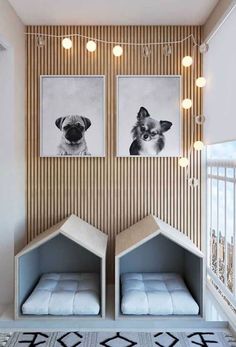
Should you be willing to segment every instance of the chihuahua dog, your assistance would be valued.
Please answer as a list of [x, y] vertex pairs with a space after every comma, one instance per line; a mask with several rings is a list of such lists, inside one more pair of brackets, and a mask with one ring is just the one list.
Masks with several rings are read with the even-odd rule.
[[162, 120], [158, 121], [150, 116], [150, 115], [146, 108], [141, 107], [138, 113], [137, 117], [137, 121], [131, 132], [133, 136], [133, 141], [130, 147], [129, 151], [132, 156], [138, 155], [149, 156], [156, 156], [162, 151], [165, 146], [165, 137], [163, 134], [171, 128], [172, 124], [171, 122]]

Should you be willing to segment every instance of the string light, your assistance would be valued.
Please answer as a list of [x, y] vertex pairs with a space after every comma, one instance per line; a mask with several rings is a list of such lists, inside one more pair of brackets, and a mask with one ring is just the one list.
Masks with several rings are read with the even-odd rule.
[[185, 67], [190, 67], [193, 63], [193, 58], [190, 56], [185, 56], [182, 60], [182, 65]]
[[151, 55], [151, 51], [150, 47], [146, 46], [144, 46], [143, 49], [143, 55], [146, 59], [147, 58]]
[[192, 106], [192, 100], [188, 98], [187, 98], [183, 100], [182, 103], [182, 107], [187, 110], [188, 108], [189, 110]]
[[89, 40], [86, 44], [86, 49], [90, 52], [94, 52], [96, 49], [96, 42], [91, 40]]
[[206, 85], [206, 79], [204, 77], [200, 77], [198, 78], [197, 78], [196, 82], [196, 86], [200, 88], [207, 86]]
[[117, 57], [121, 56], [123, 53], [123, 48], [119, 45], [117, 45], [113, 47], [113, 55]]
[[189, 159], [186, 157], [181, 157], [179, 160], [179, 166], [183, 168], [187, 167], [189, 164]]
[[72, 45], [72, 40], [69, 38], [67, 37], [63, 39], [62, 42], [62, 46], [66, 49], [71, 49], [73, 44]]
[[202, 43], [199, 47], [199, 52], [202, 54], [207, 53], [209, 49], [209, 45], [206, 43]]
[[163, 48], [163, 54], [167, 57], [171, 55], [172, 53], [172, 49], [170, 45], [168, 44], [166, 45], [164, 45]]
[[199, 180], [196, 178], [193, 177], [188, 179], [188, 183], [191, 188], [197, 188], [199, 185]]
[[201, 141], [196, 141], [193, 146], [194, 146], [195, 150], [200, 151], [204, 149], [204, 143]]
[[38, 36], [37, 39], [37, 46], [40, 48], [44, 47], [46, 43], [45, 37], [41, 36]]
[[195, 118], [195, 120], [196, 124], [201, 125], [203, 125], [205, 121], [205, 116], [203, 115], [197, 115]]
[[[193, 34], [191, 34], [179, 40], [172, 41], [154, 42], [131, 42], [111, 41], [105, 40], [88, 36], [80, 34], [81, 33], [73, 33], [75, 34], [70, 34], [66, 37], [69, 38], [78, 37], [82, 39], [86, 39], [88, 41], [93, 41], [97, 43], [109, 44], [115, 46], [117, 45], [122, 46], [139, 46], [143, 47], [145, 45], [150, 47], [151, 46], [162, 46], [164, 47], [165, 45], [169, 46], [168, 50], [170, 51], [171, 47], [171, 45], [181, 44], [188, 40], [192, 40], [194, 47], [199, 45], [196, 40]], [[64, 35], [49, 34], [41, 33], [30, 33], [26, 32], [25, 35], [32, 36], [39, 36], [51, 38], [63, 38], [66, 36]]]

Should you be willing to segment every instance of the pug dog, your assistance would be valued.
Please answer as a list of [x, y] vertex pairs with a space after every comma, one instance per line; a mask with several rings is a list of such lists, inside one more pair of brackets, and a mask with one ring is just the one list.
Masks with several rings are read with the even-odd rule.
[[139, 110], [137, 117], [137, 121], [132, 129], [133, 141], [130, 147], [129, 151], [131, 156], [137, 155], [152, 156], [156, 156], [164, 149], [165, 145], [165, 137], [164, 133], [168, 131], [171, 128], [172, 124], [170, 121], [164, 120], [157, 120], [151, 117], [147, 109], [142, 106]]
[[87, 144], [85, 138], [85, 133], [91, 125], [91, 122], [89, 118], [76, 115], [68, 115], [70, 116], [62, 117], [56, 119], [55, 124], [60, 130], [62, 133], [60, 144], [58, 146], [58, 154], [64, 156], [92, 155], [88, 152]]

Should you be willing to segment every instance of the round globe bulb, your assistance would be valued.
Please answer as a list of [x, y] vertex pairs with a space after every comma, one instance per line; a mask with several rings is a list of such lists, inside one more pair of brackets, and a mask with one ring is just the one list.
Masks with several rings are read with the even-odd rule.
[[197, 115], [195, 118], [195, 120], [196, 124], [200, 125], [204, 124], [205, 120], [205, 116], [203, 115]]
[[188, 158], [184, 157], [183, 157], [179, 159], [179, 163], [180, 167], [183, 167], [184, 168], [188, 166], [189, 162]]
[[206, 79], [204, 77], [200, 77], [198, 78], [197, 78], [196, 82], [196, 86], [200, 88], [207, 86], [206, 85]]
[[193, 177], [194, 178], [189, 178], [188, 181], [189, 186], [193, 188], [197, 188], [199, 185], [199, 180], [198, 179]]
[[117, 45], [113, 47], [113, 55], [117, 57], [121, 56], [123, 53], [123, 48], [121, 46]]
[[204, 149], [204, 143], [201, 141], [196, 141], [194, 144], [194, 146], [195, 150], [200, 151]]
[[192, 106], [192, 100], [187, 98], [183, 100], [182, 103], [182, 107], [185, 109], [190, 109]]
[[193, 58], [190, 56], [185, 56], [182, 60], [182, 65], [185, 67], [190, 67], [191, 66], [193, 62]]
[[62, 40], [62, 44], [63, 48], [67, 49], [71, 49], [72, 47], [72, 40], [69, 38], [65, 38]]
[[96, 49], [96, 42], [95, 42], [91, 40], [89, 41], [88, 41], [86, 45], [86, 49], [90, 52], [94, 52]]

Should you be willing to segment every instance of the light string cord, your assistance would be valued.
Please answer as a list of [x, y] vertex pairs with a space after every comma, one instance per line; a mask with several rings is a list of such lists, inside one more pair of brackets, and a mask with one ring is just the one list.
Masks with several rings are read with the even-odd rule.
[[114, 41], [110, 41], [92, 37], [84, 35], [78, 33], [72, 34], [57, 35], [53, 34], [37, 33], [27, 33], [26, 31], [25, 35], [41, 37], [56, 38], [63, 38], [67, 37], [70, 38], [75, 37], [79, 37], [83, 39], [92, 40], [103, 44], [107, 44], [129, 46], [145, 46], [166, 45], [172, 45], [184, 43], [186, 41], [190, 39], [193, 41], [194, 46], [200, 46], [197, 42], [193, 34], [191, 34], [187, 36], [182, 39], [174, 41], [153, 42], [132, 42]]
[[[193, 62], [192, 69], [191, 82], [192, 86], [191, 99], [193, 103], [190, 114], [191, 120], [191, 135], [190, 140], [191, 138], [191, 144], [187, 152], [187, 157], [189, 161], [189, 164], [190, 164], [191, 156], [192, 155], [194, 155], [194, 151], [193, 151], [195, 139], [196, 131], [196, 127], [194, 115], [195, 115], [194, 111], [194, 92], [195, 88], [196, 72], [196, 67], [197, 45], [194, 45], [193, 48]], [[190, 165], [189, 165], [188, 166], [186, 169], [186, 179], [188, 180], [192, 177], [190, 174]]]

